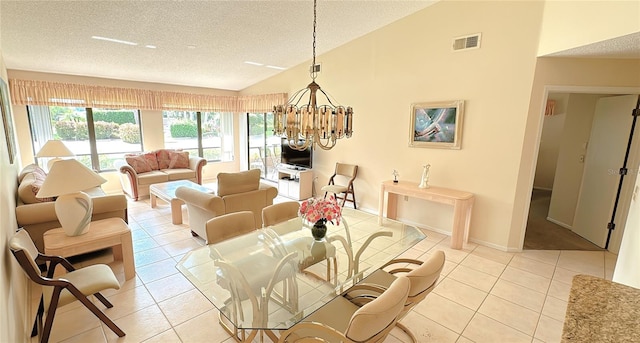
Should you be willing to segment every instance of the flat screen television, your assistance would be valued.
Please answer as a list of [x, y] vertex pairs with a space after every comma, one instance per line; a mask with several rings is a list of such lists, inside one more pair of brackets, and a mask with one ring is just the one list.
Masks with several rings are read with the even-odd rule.
[[289, 165], [298, 168], [305, 168], [312, 169], [313, 152], [311, 146], [305, 150], [299, 151], [290, 147], [286, 138], [282, 138], [281, 143], [281, 163]]

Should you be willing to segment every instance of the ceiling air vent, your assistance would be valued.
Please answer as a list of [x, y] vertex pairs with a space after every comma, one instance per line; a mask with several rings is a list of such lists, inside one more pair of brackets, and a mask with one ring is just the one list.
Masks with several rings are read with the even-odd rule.
[[481, 33], [476, 34], [454, 38], [453, 45], [453, 50], [455, 51], [471, 49], [476, 49], [480, 47]]

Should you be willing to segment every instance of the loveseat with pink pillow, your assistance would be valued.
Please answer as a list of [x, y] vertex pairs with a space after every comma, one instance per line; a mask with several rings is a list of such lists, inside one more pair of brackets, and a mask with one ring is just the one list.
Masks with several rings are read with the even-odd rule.
[[123, 191], [136, 201], [145, 196], [149, 196], [149, 185], [179, 180], [188, 180], [200, 184], [202, 183], [202, 169], [206, 163], [206, 159], [198, 157], [190, 157], [189, 152], [170, 149], [160, 149], [155, 151], [132, 154], [125, 155], [125, 159], [116, 163], [116, 165], [121, 173], [120, 178]]

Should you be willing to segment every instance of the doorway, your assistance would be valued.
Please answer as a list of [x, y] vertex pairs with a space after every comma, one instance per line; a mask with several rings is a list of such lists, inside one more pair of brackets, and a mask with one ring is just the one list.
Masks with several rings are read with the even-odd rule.
[[[524, 249], [603, 250], [607, 233], [607, 224], [610, 220], [619, 178], [617, 171], [622, 165], [631, 126], [631, 111], [635, 106], [637, 95], [619, 96], [621, 95], [549, 92], [548, 103], [552, 110], [544, 117], [537, 164], [524, 242]], [[609, 251], [617, 252], [629, 203], [622, 199], [615, 221], [618, 229]], [[638, 161], [634, 157], [627, 167], [631, 170], [636, 170]], [[625, 181], [625, 186], [636, 181], [633, 174], [633, 180]], [[629, 197], [624, 191], [621, 198]]]

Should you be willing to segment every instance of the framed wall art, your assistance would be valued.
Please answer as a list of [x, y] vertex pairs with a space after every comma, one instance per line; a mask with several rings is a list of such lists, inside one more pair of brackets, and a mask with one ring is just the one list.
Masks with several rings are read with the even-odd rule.
[[0, 79], [0, 111], [2, 114], [2, 120], [4, 128], [7, 146], [7, 150], [9, 155], [9, 163], [13, 165], [16, 154], [15, 138], [12, 119], [10, 102], [9, 96], [8, 87], [6, 83], [3, 79]]
[[461, 139], [464, 110], [464, 100], [418, 103], [411, 104], [410, 127], [410, 134], [409, 147], [415, 147], [441, 148], [454, 149], [461, 149]]

